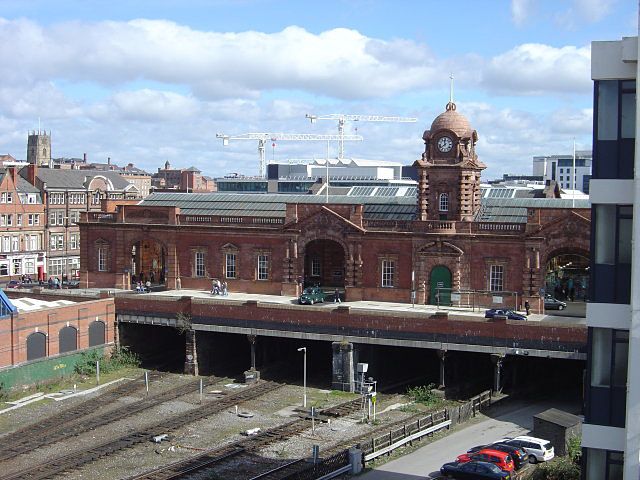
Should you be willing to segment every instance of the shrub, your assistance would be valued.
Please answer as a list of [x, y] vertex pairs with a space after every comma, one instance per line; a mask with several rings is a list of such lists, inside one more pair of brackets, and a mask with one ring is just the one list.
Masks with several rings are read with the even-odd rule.
[[531, 477], [531, 480], [580, 480], [580, 467], [573, 462], [569, 457], [557, 457], [557, 458], [547, 463], [542, 464], [536, 469]]
[[432, 384], [413, 387], [409, 387], [407, 390], [407, 394], [413, 401], [417, 403], [421, 403], [425, 405], [430, 405], [437, 402], [439, 399], [433, 392], [434, 387], [435, 389], [435, 384], [431, 383]]
[[582, 454], [581, 437], [579, 436], [572, 436], [569, 440], [567, 446], [567, 453], [569, 458], [573, 463], [577, 465], [581, 465], [581, 452]]
[[125, 347], [115, 347], [110, 356], [106, 357], [103, 353], [98, 350], [94, 350], [81, 353], [81, 360], [77, 362], [74, 369], [77, 374], [84, 375], [96, 375], [96, 362], [100, 361], [100, 372], [106, 374], [123, 368], [134, 367], [138, 367], [140, 362], [136, 354], [132, 353]]

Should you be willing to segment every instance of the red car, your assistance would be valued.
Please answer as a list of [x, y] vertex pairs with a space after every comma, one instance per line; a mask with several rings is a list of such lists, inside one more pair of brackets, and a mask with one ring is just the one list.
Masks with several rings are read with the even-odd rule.
[[489, 448], [485, 448], [476, 452], [463, 454], [457, 457], [457, 462], [464, 463], [471, 461], [491, 462], [501, 468], [503, 471], [510, 472], [514, 472], [515, 466], [512, 457], [507, 453]]

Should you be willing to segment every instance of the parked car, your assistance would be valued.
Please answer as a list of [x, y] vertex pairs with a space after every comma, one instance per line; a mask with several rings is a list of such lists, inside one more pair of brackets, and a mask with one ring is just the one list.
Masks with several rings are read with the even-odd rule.
[[566, 302], [565, 302], [558, 300], [554, 297], [549, 294], [546, 294], [544, 300], [544, 308], [549, 310], [553, 309], [562, 310], [566, 308], [567, 306]]
[[516, 469], [520, 469], [529, 462], [529, 455], [523, 448], [515, 446], [502, 443], [494, 443], [494, 444], [475, 446], [468, 450], [467, 453], [474, 453], [486, 448], [488, 448], [504, 452], [509, 453], [513, 460]]
[[323, 303], [325, 299], [325, 295], [320, 287], [306, 287], [299, 298], [299, 304], [308, 304], [312, 305], [315, 303]]
[[456, 460], [460, 463], [465, 463], [471, 461], [489, 462], [495, 464], [503, 470], [505, 471], [512, 472], [515, 468], [513, 460], [510, 454], [506, 452], [495, 450], [490, 447], [488, 447], [473, 453], [466, 453], [458, 456]]
[[80, 283], [79, 280], [63, 280], [62, 283], [62, 288], [65, 289], [75, 289], [79, 288]]
[[12, 288], [10, 289], [20, 288], [22, 287], [22, 283], [20, 281], [16, 280], [11, 280], [6, 284], [5, 288]]
[[554, 448], [548, 440], [527, 436], [519, 436], [514, 438], [508, 439], [509, 438], [498, 440], [498, 442], [516, 446], [523, 448], [530, 456], [530, 460], [532, 463], [548, 461], [555, 457]]
[[471, 461], [464, 463], [452, 462], [444, 464], [440, 470], [441, 474], [448, 478], [460, 480], [472, 479], [475, 480], [511, 480], [511, 476], [510, 472], [503, 471], [495, 464], [488, 462]]
[[511, 310], [497, 309], [489, 309], [485, 311], [485, 318], [494, 318], [496, 315], [501, 316], [506, 316], [510, 320], [527, 320], [526, 316], [518, 313]]

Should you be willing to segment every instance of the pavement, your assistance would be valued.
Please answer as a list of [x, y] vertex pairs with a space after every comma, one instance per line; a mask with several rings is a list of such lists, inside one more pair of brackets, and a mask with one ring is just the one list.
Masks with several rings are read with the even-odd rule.
[[[361, 301], [344, 301], [340, 303], [335, 303], [328, 299], [325, 303], [316, 304], [304, 308], [332, 309], [341, 306], [348, 306], [353, 309], [390, 311], [396, 313], [406, 312], [432, 314], [443, 311], [449, 312], [452, 316], [456, 314], [472, 317], [483, 318], [486, 307], [466, 308], [416, 304], [365, 300]], [[297, 297], [277, 295], [265, 295], [249, 293], [231, 292], [226, 296], [218, 295], [212, 295], [210, 291], [183, 289], [179, 290], [170, 290], [140, 294], [154, 296], [174, 296], [178, 297], [189, 296], [196, 298], [207, 298], [215, 300], [247, 302], [245, 301], [257, 301], [261, 303], [267, 303], [293, 305], [298, 305]], [[569, 305], [567, 309], [562, 311], [550, 311], [545, 314], [530, 314], [526, 320], [532, 322], [551, 321], [557, 324], [586, 324], [586, 318], [577, 315], [581, 306], [584, 310], [584, 302], [573, 302], [578, 306]], [[565, 312], [571, 312], [570, 315], [564, 315]]]

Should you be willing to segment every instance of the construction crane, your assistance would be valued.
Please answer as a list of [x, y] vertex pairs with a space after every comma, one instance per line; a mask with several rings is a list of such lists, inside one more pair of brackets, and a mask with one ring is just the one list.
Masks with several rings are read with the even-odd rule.
[[248, 133], [233, 136], [217, 133], [216, 138], [221, 138], [224, 146], [228, 146], [230, 140], [258, 140], [259, 164], [259, 174], [263, 179], [265, 176], [265, 146], [268, 141], [276, 142], [277, 141], [328, 141], [326, 142], [339, 140], [340, 142], [349, 141], [362, 141], [363, 137], [359, 135], [349, 135], [313, 134], [274, 133]]
[[338, 127], [339, 145], [338, 158], [341, 159], [344, 157], [344, 141], [346, 137], [344, 134], [344, 126], [347, 121], [390, 122], [413, 123], [417, 121], [417, 118], [413, 118], [394, 116], [368, 115], [331, 114], [323, 115], [316, 115], [306, 114], [305, 118], [308, 118], [312, 124], [319, 120], [338, 120]]

